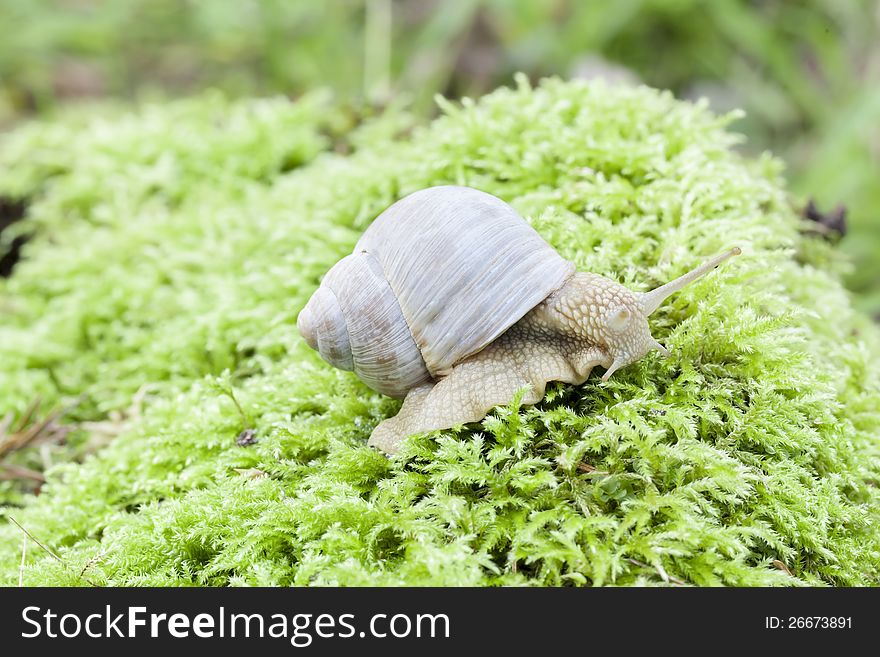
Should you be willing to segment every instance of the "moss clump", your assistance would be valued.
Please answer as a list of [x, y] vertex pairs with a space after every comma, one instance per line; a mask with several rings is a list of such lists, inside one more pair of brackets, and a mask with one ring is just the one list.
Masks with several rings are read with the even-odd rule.
[[[280, 174], [306, 163], [328, 147], [333, 118], [326, 95], [313, 95], [293, 104], [284, 99], [231, 102], [214, 93], [194, 99], [147, 107], [136, 114], [94, 119], [79, 114], [64, 121], [32, 124], [7, 137], [0, 155], [0, 196], [28, 202], [28, 221], [13, 225], [0, 239], [7, 242], [14, 234], [35, 235], [14, 277], [3, 285], [3, 324], [0, 328], [0, 388], [5, 391], [3, 406], [19, 410], [38, 394], [50, 405], [61, 396], [84, 396], [73, 415], [86, 417], [126, 406], [139, 386], [179, 380], [187, 385], [197, 376], [235, 367], [248, 347], [236, 343], [237, 291], [250, 296], [260, 291], [217, 285], [217, 275], [234, 277], [241, 272], [226, 264], [233, 249], [245, 256], [257, 253], [265, 234], [243, 230], [234, 240], [222, 230], [233, 230], [229, 217], [241, 227], [254, 219], [239, 208]], [[225, 315], [224, 328], [206, 319], [212, 311]], [[202, 199], [222, 197], [221, 207], [209, 209]]]
[[[534, 90], [524, 83], [459, 106], [443, 102], [444, 116], [405, 139], [388, 139], [389, 129], [364, 130], [353, 155], [322, 155], [294, 171], [273, 170], [252, 186], [201, 184], [216, 174], [194, 175], [170, 198], [106, 190], [95, 183], [76, 223], [45, 217], [81, 241], [64, 247], [39, 239], [2, 291], [3, 308], [25, 308], [2, 333], [3, 410], [21, 411], [30, 393], [62, 400], [84, 392], [83, 420], [126, 407], [141, 384], [155, 386], [143, 414], [129, 419], [121, 434], [86, 462], [55, 467], [42, 494], [9, 513], [62, 557], [65, 566], [30, 548], [22, 578], [26, 584], [83, 584], [80, 572], [100, 584], [717, 584], [871, 584], [880, 577], [880, 386], [875, 331], [852, 308], [838, 277], [842, 265], [827, 245], [802, 237], [774, 159], [745, 160], [734, 152], [728, 118], [649, 89], [615, 88], [550, 80]], [[472, 185], [511, 201], [561, 253], [585, 269], [617, 278], [635, 290], [649, 289], [735, 242], [745, 251], [735, 263], [677, 295], [651, 318], [654, 334], [675, 354], [669, 361], [649, 356], [602, 384], [594, 377], [580, 387], [553, 385], [539, 406], [499, 408], [481, 424], [415, 438], [391, 461], [364, 447], [369, 431], [399, 403], [372, 393], [353, 376], [327, 367], [297, 336], [293, 320], [325, 270], [352, 247], [363, 227], [397, 197], [440, 182]], [[58, 208], [87, 164], [87, 153], [40, 192], [37, 208]], [[12, 525], [0, 529], [0, 583], [16, 581], [22, 534]], [[227, 153], [241, 143], [219, 131], [210, 153]], [[238, 447], [236, 437], [245, 427], [256, 430], [256, 444]], [[225, 168], [227, 156], [200, 161], [199, 167]], [[68, 378], [44, 372], [63, 366]], [[133, 125], [130, 117], [105, 127]]]

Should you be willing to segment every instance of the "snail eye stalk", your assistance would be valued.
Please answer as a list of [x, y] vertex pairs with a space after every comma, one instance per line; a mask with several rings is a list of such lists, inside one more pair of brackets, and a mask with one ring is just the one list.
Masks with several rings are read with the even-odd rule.
[[691, 271], [664, 285], [641, 295], [640, 302], [643, 312], [646, 317], [653, 313], [668, 297], [709, 272], [731, 257], [742, 254], [740, 247], [735, 247], [710, 260]]

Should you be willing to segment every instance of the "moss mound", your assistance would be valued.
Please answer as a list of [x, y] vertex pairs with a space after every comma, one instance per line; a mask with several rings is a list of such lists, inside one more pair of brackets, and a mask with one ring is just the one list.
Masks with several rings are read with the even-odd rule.
[[[286, 584], [731, 584], [875, 584], [880, 576], [880, 387], [876, 331], [853, 310], [839, 277], [844, 263], [818, 239], [802, 237], [775, 159], [745, 160], [731, 149], [738, 139], [725, 129], [732, 119], [652, 90], [547, 81], [534, 90], [520, 79], [518, 86], [457, 106], [442, 101], [445, 116], [409, 134], [397, 130], [408, 121], [397, 111], [365, 124], [348, 138], [351, 154], [327, 153], [329, 111], [323, 99], [229, 103], [213, 96], [110, 119], [33, 125], [8, 136], [0, 179], [0, 195], [28, 198], [29, 216], [16, 230], [36, 233], [12, 277], [0, 284], [0, 413], [20, 414], [37, 394], [48, 404], [78, 403], [68, 416], [82, 445], [110, 420], [115, 438], [82, 462], [55, 466], [39, 497], [16, 497], [10, 487], [8, 513], [62, 558], [61, 564], [31, 544], [21, 576], [25, 584], [82, 585]], [[674, 353], [673, 359], [649, 356], [602, 384], [595, 376], [579, 387], [553, 385], [537, 407], [500, 407], [481, 424], [412, 439], [392, 461], [364, 447], [369, 432], [399, 404], [371, 392], [352, 375], [329, 368], [296, 336], [295, 317], [324, 272], [353, 246], [364, 226], [394, 200], [421, 187], [443, 183], [468, 184], [505, 198], [578, 268], [615, 277], [636, 290], [650, 289], [736, 242], [745, 255], [676, 296], [651, 318], [654, 335]], [[23, 535], [11, 523], [0, 528], [0, 584], [17, 582]], [[254, 430], [254, 444], [235, 443], [244, 429]]]

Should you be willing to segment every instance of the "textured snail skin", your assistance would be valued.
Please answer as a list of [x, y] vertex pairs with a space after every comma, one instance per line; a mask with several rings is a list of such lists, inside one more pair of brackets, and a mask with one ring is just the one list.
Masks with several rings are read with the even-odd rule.
[[436, 383], [426, 383], [409, 392], [398, 415], [379, 424], [373, 432], [368, 444], [388, 453], [395, 453], [404, 437], [415, 433], [449, 428], [459, 424], [479, 421], [495, 406], [509, 403], [519, 389], [528, 388], [522, 400], [523, 404], [535, 404], [542, 398], [548, 381], [560, 381], [573, 384], [584, 383], [595, 365], [620, 367], [635, 361], [653, 349], [662, 349], [651, 336], [637, 296], [614, 281], [589, 273], [577, 273], [570, 278], [562, 288], [548, 297], [486, 348], [455, 366], [449, 374]]
[[422, 384], [409, 391], [397, 416], [384, 420], [374, 429], [368, 444], [390, 454], [397, 452], [403, 439], [412, 434], [443, 429], [480, 420], [495, 406], [508, 404], [519, 390], [527, 388], [521, 403], [534, 405], [543, 397], [547, 381], [582, 384], [596, 365], [607, 368], [601, 379], [606, 381], [616, 370], [640, 359], [653, 349], [669, 356], [669, 352], [650, 335], [647, 317], [670, 295], [717, 267], [726, 260], [741, 253], [737, 246], [670, 282], [645, 294], [636, 294], [612, 280], [590, 273], [576, 273], [492, 343], [459, 363], [437, 381]]
[[468, 187], [440, 186], [414, 192], [393, 204], [371, 224], [351, 253], [332, 267], [297, 319], [298, 332], [330, 365], [355, 372], [372, 389], [405, 400], [398, 415], [377, 425], [368, 444], [392, 454], [409, 435], [481, 420], [494, 406], [508, 404], [519, 390], [526, 389], [523, 404], [537, 404], [550, 380], [580, 385], [597, 364], [606, 368], [602, 380], [655, 349], [670, 355], [650, 334], [647, 318], [667, 297], [740, 252], [739, 248], [730, 249], [674, 280], [647, 293], [634, 293], [612, 280], [592, 273], [578, 272], [506, 203], [488, 194]]

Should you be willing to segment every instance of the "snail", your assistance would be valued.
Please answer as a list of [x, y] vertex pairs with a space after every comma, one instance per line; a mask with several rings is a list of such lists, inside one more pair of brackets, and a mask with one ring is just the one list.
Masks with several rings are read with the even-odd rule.
[[296, 320], [300, 334], [330, 365], [355, 372], [371, 389], [404, 400], [398, 415], [380, 422], [367, 444], [393, 454], [408, 435], [479, 421], [494, 407], [508, 403], [525, 387], [524, 404], [535, 404], [542, 398], [548, 381], [582, 384], [596, 365], [606, 368], [602, 380], [654, 350], [670, 354], [650, 333], [647, 318], [667, 297], [741, 251], [735, 247], [676, 279], [647, 293], [634, 293], [613, 280], [595, 274], [575, 271], [575, 265], [562, 257], [502, 199], [469, 187], [439, 186], [416, 191], [391, 205], [366, 230], [351, 253], [331, 268]]

